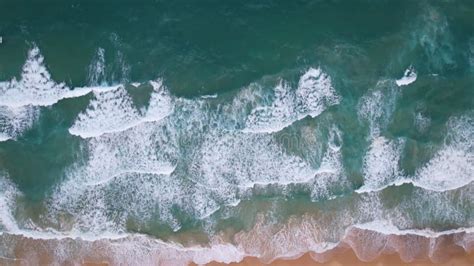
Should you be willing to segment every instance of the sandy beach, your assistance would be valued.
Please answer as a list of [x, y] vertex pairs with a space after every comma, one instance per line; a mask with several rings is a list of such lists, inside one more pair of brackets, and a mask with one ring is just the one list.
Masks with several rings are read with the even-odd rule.
[[[9, 245], [11, 251], [8, 256], [0, 257], [0, 265], [49, 265], [56, 263], [63, 265], [69, 264], [90, 265], [119, 265], [123, 264], [160, 265], [207, 265], [211, 266], [224, 265], [240, 265], [244, 266], [257, 265], [274, 265], [278, 266], [291, 265], [325, 265], [329, 266], [352, 265], [375, 265], [379, 266], [390, 265], [414, 265], [421, 266], [434, 265], [457, 266], [474, 266], [474, 253], [470, 246], [471, 242], [464, 242], [465, 249], [457, 245], [460, 236], [453, 235], [429, 239], [436, 249], [426, 250], [422, 248], [424, 240], [413, 236], [388, 236], [384, 246], [378, 249], [379, 253], [368, 259], [364, 259], [364, 254], [359, 251], [365, 247], [355, 246], [356, 250], [348, 244], [352, 241], [348, 238], [334, 248], [322, 253], [307, 252], [302, 255], [291, 257], [281, 258], [282, 255], [271, 258], [265, 256], [266, 252], [258, 258], [254, 256], [233, 257], [232, 249], [217, 246], [203, 247], [180, 247], [162, 242], [158, 243], [144, 236], [119, 240], [105, 240], [87, 241], [69, 238], [59, 239], [35, 239], [14, 235], [3, 235], [0, 239], [0, 246]], [[402, 248], [408, 248], [412, 253], [408, 260], [407, 251]], [[223, 259], [232, 258], [230, 263], [222, 263]], [[358, 237], [368, 232], [360, 230]], [[268, 251], [276, 247], [267, 246]], [[418, 249], [417, 254], [411, 251]], [[462, 235], [466, 239], [470, 236]], [[394, 243], [400, 245], [395, 248]], [[247, 254], [252, 254], [249, 249]], [[416, 244], [410, 248], [410, 244]], [[413, 242], [414, 238], [417, 242]]]
[[383, 255], [374, 260], [375, 261], [365, 262], [359, 260], [352, 250], [347, 250], [337, 254], [333, 258], [326, 262], [318, 262], [313, 259], [310, 254], [306, 254], [294, 260], [285, 260], [279, 259], [269, 264], [265, 264], [253, 257], [248, 257], [238, 263], [225, 264], [219, 263], [209, 263], [208, 266], [221, 266], [225, 265], [240, 266], [256, 266], [260, 265], [287, 266], [307, 266], [311, 265], [338, 266], [346, 265], [357, 266], [390, 266], [399, 265], [422, 266], [436, 265], [443, 266], [470, 266], [474, 265], [474, 253], [467, 254], [463, 254], [453, 257], [446, 262], [442, 263], [434, 263], [428, 260], [422, 260], [410, 262], [403, 262], [397, 254], [390, 254]]
[[[442, 263], [434, 263], [428, 260], [421, 260], [410, 262], [403, 262], [397, 254], [385, 254], [370, 262], [364, 262], [358, 259], [352, 250], [348, 249], [337, 254], [327, 262], [318, 262], [313, 259], [309, 253], [292, 260], [276, 260], [268, 264], [263, 263], [255, 257], [247, 257], [242, 261], [238, 263], [232, 263], [228, 264], [212, 262], [205, 265], [212, 266], [222, 266], [226, 265], [233, 266], [257, 266], [261, 265], [286, 266], [307, 266], [311, 265], [338, 266], [346, 265], [357, 266], [388, 266], [399, 265], [422, 266], [436, 265], [441, 266], [470, 266], [474, 265], [474, 253], [455, 255], [447, 261]], [[9, 259], [0, 257], [0, 265], [31, 265], [27, 260], [21, 259]], [[81, 264], [85, 266], [96, 266], [113, 265], [106, 261], [90, 260], [84, 259]], [[46, 254], [37, 262], [40, 264], [47, 264], [51, 262], [50, 256]], [[197, 265], [193, 263], [189, 265]]]

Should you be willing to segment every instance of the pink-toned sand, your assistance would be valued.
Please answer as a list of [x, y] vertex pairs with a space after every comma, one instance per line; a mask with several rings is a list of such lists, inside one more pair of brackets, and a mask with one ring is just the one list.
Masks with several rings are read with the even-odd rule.
[[311, 265], [340, 266], [344, 265], [357, 266], [396, 266], [400, 265], [421, 266], [435, 265], [442, 266], [474, 266], [474, 253], [466, 254], [461, 254], [454, 256], [447, 261], [442, 263], [434, 263], [429, 260], [419, 260], [407, 263], [408, 262], [403, 262], [397, 254], [390, 254], [392, 255], [385, 254], [380, 256], [373, 261], [369, 262], [364, 262], [359, 260], [352, 250], [349, 249], [339, 253], [334, 256], [333, 259], [323, 263], [314, 261], [308, 253], [298, 259], [290, 260], [277, 260], [269, 264], [265, 264], [259, 261], [258, 259], [250, 257], [245, 258], [242, 262], [229, 264], [217, 263], [209, 263], [208, 266], [228, 265], [237, 266], [257, 266], [261, 265], [284, 266], [307, 266]]
[[[255, 257], [246, 257], [242, 262], [228, 264], [212, 262], [206, 265], [211, 266], [221, 266], [225, 265], [234, 266], [262, 266], [266, 265], [281, 266], [307, 266], [311, 265], [338, 266], [348, 265], [353, 266], [400, 266], [406, 265], [415, 266], [427, 266], [431, 265], [444, 266], [474, 266], [474, 252], [467, 254], [461, 254], [454, 256], [447, 261], [442, 263], [434, 263], [428, 260], [419, 260], [407, 263], [408, 262], [403, 262], [397, 254], [385, 254], [380, 256], [373, 261], [369, 262], [360, 261], [352, 250], [348, 249], [335, 254], [329, 261], [321, 263], [314, 260], [312, 258], [308, 253], [299, 258], [291, 260], [276, 260], [267, 265], [263, 263]], [[0, 265], [34, 265], [25, 260], [19, 259], [14, 260], [10, 259], [0, 258]], [[106, 261], [88, 260], [86, 259], [82, 261], [81, 265], [88, 266], [95, 266], [112, 265]], [[47, 253], [38, 261], [38, 265], [48, 265], [52, 262], [52, 258]]]
[[[289, 219], [286, 224], [272, 225], [257, 223], [251, 230], [221, 234], [208, 245], [198, 245], [191, 240], [198, 238], [196, 234], [184, 234], [179, 238], [172, 240], [181, 243], [187, 243], [187, 247], [157, 240], [144, 235], [136, 235], [121, 239], [100, 239], [93, 241], [88, 241], [77, 238], [43, 239], [5, 233], [0, 237], [0, 246], [8, 258], [0, 257], [0, 265], [50, 265], [54, 263], [65, 265], [170, 265], [183, 265], [197, 263], [211, 265], [224, 265], [221, 261], [236, 262], [229, 265], [356, 265], [431, 265], [474, 266], [474, 233], [470, 231], [448, 231], [442, 234], [426, 234], [411, 232], [385, 234], [380, 232], [354, 227], [348, 228], [337, 246], [331, 246], [321, 249], [317, 248], [321, 241], [318, 224], [310, 219]], [[310, 250], [321, 250], [319, 254]]]

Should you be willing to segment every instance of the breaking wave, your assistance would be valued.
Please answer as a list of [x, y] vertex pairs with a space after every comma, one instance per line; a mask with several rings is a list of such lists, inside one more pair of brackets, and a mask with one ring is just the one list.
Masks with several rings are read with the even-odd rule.
[[273, 100], [267, 105], [259, 105], [252, 110], [246, 121], [246, 126], [243, 132], [269, 133], [279, 131], [295, 122], [304, 118], [307, 116], [316, 117], [329, 107], [339, 103], [340, 97], [336, 92], [332, 84], [330, 76], [322, 71], [320, 68], [310, 68], [300, 77], [297, 88], [294, 92], [288, 83], [282, 80], [275, 88]]
[[[24, 218], [15, 204], [23, 195], [5, 175], [0, 178], [0, 246], [34, 247], [31, 252], [9, 253], [10, 249], [1, 249], [1, 257], [19, 257], [38, 262], [43, 254], [53, 254], [57, 263], [103, 260], [111, 262], [179, 264], [218, 262], [237, 262], [250, 255], [267, 263], [280, 258], [293, 258], [309, 252], [315, 260], [324, 261], [332, 251], [350, 247], [362, 261], [370, 261], [385, 252], [397, 252], [405, 262], [425, 257], [435, 262], [443, 261], [450, 252], [473, 252], [473, 232], [470, 212], [461, 211], [471, 208], [474, 165], [474, 125], [472, 113], [451, 117], [445, 125], [447, 134], [443, 142], [435, 147], [426, 162], [409, 175], [402, 168], [407, 139], [386, 134], [403, 87], [417, 80], [416, 70], [411, 65], [399, 80], [382, 79], [360, 99], [356, 108], [359, 122], [367, 127], [367, 147], [363, 152], [361, 173], [362, 186], [353, 193], [355, 184], [349, 179], [354, 173], [346, 170], [347, 157], [345, 133], [336, 116], [324, 116], [324, 111], [342, 102], [342, 97], [333, 86], [332, 78], [320, 68], [309, 68], [300, 76], [296, 87], [283, 79], [269, 92], [260, 84], [252, 84], [224, 102], [216, 95], [203, 96], [197, 99], [185, 99], [171, 95], [161, 79], [131, 85], [142, 94], [143, 87], [152, 86], [145, 104], [138, 104], [126, 84], [106, 86], [104, 49], [98, 49], [96, 57], [89, 68], [89, 87], [70, 89], [65, 84], [53, 81], [38, 47], [29, 51], [20, 79], [0, 83], [0, 141], [15, 140], [36, 123], [42, 107], [53, 105], [63, 99], [91, 95], [87, 108], [79, 113], [69, 129], [70, 134], [78, 136], [84, 158], [67, 167], [62, 178], [46, 196], [41, 224]], [[289, 201], [296, 200], [298, 193], [309, 195], [311, 206], [317, 206], [320, 201], [336, 207], [332, 210], [318, 209], [315, 215], [293, 216], [281, 223], [281, 217], [260, 214], [252, 228], [228, 235], [217, 230], [219, 219], [240, 211], [245, 202], [260, 196], [277, 196]], [[204, 227], [205, 233], [215, 233], [207, 244], [188, 246], [129, 231], [161, 225], [177, 234], [185, 232], [187, 221]], [[285, 129], [314, 139], [319, 144], [306, 146], [296, 151], [285, 142]], [[411, 199], [401, 198], [395, 205], [384, 197], [393, 193], [393, 187], [411, 183]], [[425, 131], [431, 121], [417, 113], [415, 119], [419, 131]], [[306, 127], [296, 122], [307, 118], [311, 123], [317, 117], [321, 125]], [[432, 229], [433, 224], [448, 224], [448, 228]], [[447, 245], [451, 251], [441, 252]]]
[[53, 80], [44, 63], [44, 57], [42, 56], [38, 47], [34, 47], [28, 52], [28, 56], [23, 67], [20, 80], [14, 78], [10, 81], [0, 83], [0, 105], [11, 107], [19, 107], [28, 105], [39, 106], [46, 106], [54, 104], [60, 100], [66, 98], [76, 97], [84, 95], [91, 91], [86, 89], [80, 90], [71, 90], [63, 83], [57, 83]]
[[397, 140], [389, 140], [383, 137], [380, 137], [373, 140], [364, 158], [364, 185], [356, 191], [360, 193], [381, 190], [394, 185], [398, 186], [409, 183], [428, 190], [439, 191], [453, 190], [467, 185], [474, 181], [474, 177], [472, 174], [474, 171], [474, 146], [473, 142], [474, 138], [474, 122], [470, 113], [463, 116], [451, 118], [446, 125], [447, 134], [444, 142], [438, 150], [426, 164], [416, 170], [414, 176], [409, 176], [403, 173], [399, 168], [400, 158], [402, 154], [403, 143], [403, 139]]

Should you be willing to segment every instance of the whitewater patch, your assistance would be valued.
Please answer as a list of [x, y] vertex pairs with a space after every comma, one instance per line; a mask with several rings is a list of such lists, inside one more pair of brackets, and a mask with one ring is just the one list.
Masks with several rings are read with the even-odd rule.
[[[75, 213], [77, 218], [74, 226], [81, 231], [93, 231], [100, 232], [104, 231], [121, 232], [128, 215], [133, 215], [143, 220], [150, 219], [155, 212], [155, 203], [162, 204], [159, 210], [161, 219], [168, 222], [177, 230], [179, 226], [171, 214], [171, 204], [179, 202], [180, 197], [184, 197], [179, 185], [181, 181], [171, 176], [176, 168], [177, 154], [176, 139], [169, 133], [164, 125], [157, 123], [142, 123], [130, 129], [87, 139], [85, 148], [88, 152], [87, 160], [72, 167], [67, 171], [66, 180], [57, 187], [49, 200], [51, 221], [63, 212]], [[108, 215], [109, 209], [122, 209], [122, 213], [113, 219]], [[120, 195], [113, 191], [121, 191]], [[89, 203], [83, 205], [84, 200]]]
[[[129, 261], [144, 263], [160, 261], [165, 263], [169, 258], [176, 266], [176, 257], [183, 258], [183, 265], [190, 263], [207, 263], [211, 261], [238, 262], [246, 256], [254, 256], [267, 263], [279, 258], [294, 258], [310, 251], [316, 260], [324, 258], [326, 253], [339, 247], [350, 246], [361, 260], [369, 261], [381, 254], [382, 250], [395, 251], [406, 261], [411, 261], [415, 257], [423, 256], [434, 261], [441, 261], [445, 244], [453, 244], [466, 251], [470, 250], [474, 230], [467, 222], [466, 227], [437, 231], [425, 226], [420, 229], [410, 217], [411, 208], [417, 209], [430, 203], [436, 215], [449, 211], [447, 215], [454, 221], [467, 219], [469, 214], [462, 212], [460, 217], [452, 217], [450, 209], [461, 209], [467, 206], [459, 206], [460, 202], [467, 202], [471, 190], [460, 190], [461, 199], [448, 192], [440, 193], [420, 193], [415, 200], [408, 199], [394, 209], [385, 209], [380, 201], [380, 193], [375, 192], [367, 196], [362, 196], [345, 205], [337, 204], [337, 211], [322, 210], [301, 216], [292, 216], [284, 222], [275, 222], [270, 214], [263, 220], [261, 214], [250, 231], [241, 231], [231, 236], [229, 242], [219, 239], [220, 233], [213, 235], [209, 244], [186, 247], [174, 242], [167, 242], [145, 235], [106, 230], [92, 233], [76, 229], [66, 232], [52, 230], [41, 232], [21, 229], [11, 233], [20, 236], [28, 236], [33, 243], [24, 246], [36, 251], [38, 247], [49, 247], [38, 253], [43, 255], [50, 250], [57, 250], [58, 246], [67, 246], [61, 256], [51, 256], [56, 260], [67, 259], [94, 258], [91, 254], [103, 252], [98, 258], [110, 261]], [[156, 195], [167, 194], [171, 191], [165, 185], [173, 181], [165, 179], [159, 186], [148, 187], [141, 178], [132, 177], [135, 182], [125, 182], [120, 186], [115, 188], [126, 192], [108, 200], [110, 204], [117, 203], [109, 207], [120, 207], [120, 202], [131, 197], [143, 198], [142, 190], [155, 191]], [[94, 197], [82, 198], [88, 202], [104, 201], [98, 197], [112, 194], [106, 190], [98, 191], [96, 186]], [[422, 249], [402, 249], [409, 243], [423, 247]], [[398, 221], [406, 219], [403, 229], [390, 221]], [[11, 245], [15, 241], [9, 233], [3, 235]], [[133, 207], [150, 204], [149, 199], [144, 199]], [[133, 185], [137, 190], [126, 191]], [[152, 177], [151, 180], [161, 180]], [[435, 246], [430, 248], [430, 242]], [[194, 255], [188, 257], [189, 252]]]
[[15, 198], [19, 193], [15, 185], [9, 180], [7, 178], [3, 172], [0, 172], [0, 236], [6, 231], [17, 231], [19, 230], [14, 218], [12, 209], [13, 210], [15, 203]]
[[442, 231], [435, 231], [429, 228], [425, 229], [401, 229], [394, 225], [391, 221], [387, 220], [376, 220], [369, 222], [360, 224], [356, 224], [352, 226], [359, 229], [368, 230], [380, 233], [386, 235], [395, 235], [399, 236], [410, 235], [414, 235], [431, 238], [436, 238], [442, 236], [459, 233], [474, 233], [474, 227], [459, 228]]
[[172, 137], [161, 136], [160, 132], [163, 132], [159, 126], [143, 124], [127, 131], [91, 139], [88, 143], [89, 157], [88, 171], [88, 176], [101, 176], [100, 180], [103, 182], [108, 177], [112, 177], [126, 172], [145, 173], [164, 175], [168, 175], [172, 173], [175, 167], [172, 162], [166, 162], [168, 158], [173, 158], [174, 150], [167, 150], [164, 144], [168, 141], [173, 141]]
[[452, 117], [446, 124], [447, 135], [443, 144], [428, 162], [417, 170], [413, 176], [407, 176], [400, 172], [398, 166], [403, 140], [388, 140], [382, 137], [375, 139], [372, 143], [364, 159], [364, 185], [355, 192], [359, 193], [363, 193], [382, 190], [387, 187], [392, 186], [400, 186], [404, 184], [410, 184], [427, 190], [440, 192], [449, 190], [453, 190], [467, 185], [474, 181], [474, 135], [474, 121], [470, 114], [458, 117]]
[[372, 139], [380, 136], [383, 130], [385, 130], [389, 123], [395, 110], [396, 102], [398, 98], [399, 91], [398, 88], [393, 86], [393, 81], [387, 80], [382, 80], [377, 82], [376, 86], [365, 94], [359, 101], [357, 108], [358, 116], [361, 121], [368, 123], [369, 129], [369, 138]]
[[415, 82], [417, 78], [417, 73], [414, 67], [412, 66], [411, 66], [405, 70], [403, 77], [400, 78], [395, 81], [396, 83], [399, 87], [404, 86], [406, 86]]
[[152, 85], [153, 89], [146, 114], [143, 120], [151, 122], [152, 121], [159, 121], [168, 116], [172, 113], [173, 109], [173, 99], [169, 92], [164, 85], [162, 80], [158, 79], [158, 80], [148, 82]]
[[[166, 242], [152, 237], [134, 233], [127, 233], [109, 228], [101, 231], [82, 231], [77, 228], [66, 231], [59, 231], [49, 228], [45, 230], [16, 229], [3, 235], [13, 234], [28, 237], [32, 240], [54, 240], [46, 243], [59, 243], [56, 241], [70, 241], [87, 245], [93, 242], [105, 244], [110, 243], [121, 251], [131, 246], [126, 243], [136, 242], [132, 245], [140, 250], [149, 250], [154, 248], [156, 243], [164, 244], [170, 247], [177, 247], [180, 252], [206, 249], [217, 244], [223, 244], [245, 256], [255, 256], [268, 263], [279, 258], [289, 258], [308, 252], [313, 252], [321, 254], [331, 250], [340, 245], [348, 244], [358, 252], [358, 256], [365, 260], [370, 260], [388, 243], [399, 246], [400, 242], [389, 242], [399, 239], [419, 242], [424, 245], [425, 238], [435, 242], [443, 243], [445, 236], [459, 235], [454, 239], [456, 244], [468, 251], [473, 239], [468, 235], [474, 233], [474, 229], [467, 223], [465, 227], [436, 231], [427, 226], [416, 226], [408, 213], [427, 204], [434, 210], [428, 210], [427, 216], [443, 214], [448, 209], [447, 216], [451, 222], [465, 220], [468, 214], [461, 212], [461, 217], [453, 217], [452, 209], [461, 209], [467, 206], [459, 206], [460, 201], [466, 203], [470, 193], [469, 189], [461, 191], [462, 198], [457, 197], [453, 194], [439, 193], [422, 193], [416, 196], [418, 200], [407, 200], [393, 209], [384, 210], [380, 204], [380, 193], [373, 193], [369, 196], [363, 197], [346, 205], [337, 205], [339, 210], [327, 212], [323, 210], [301, 216], [292, 216], [286, 221], [279, 222], [273, 221], [272, 215], [266, 216], [265, 220], [261, 219], [262, 215], [258, 214], [256, 223], [250, 231], [242, 231], [232, 236], [230, 243], [216, 241], [215, 237], [220, 237], [220, 233], [213, 234], [210, 245], [185, 247], [180, 244], [172, 242]], [[153, 191], [158, 195], [164, 190], [156, 186], [146, 187], [140, 178], [135, 182], [127, 182], [116, 188], [126, 191], [132, 186], [138, 189], [123, 193], [110, 200], [109, 204], [115, 201], [120, 202], [131, 197], [142, 198], [145, 194], [141, 193], [142, 189]], [[111, 194], [106, 190], [102, 190], [93, 197], [83, 199], [88, 200], [103, 201], [96, 196]], [[152, 259], [150, 254], [142, 254], [138, 261]], [[140, 208], [151, 199], [143, 200], [132, 207]], [[113, 259], [121, 260], [128, 259], [119, 256], [121, 252], [113, 255]], [[224, 252], [222, 259], [228, 261], [232, 259], [230, 255]], [[438, 259], [433, 253], [422, 253], [433, 259]], [[409, 257], [414, 252], [406, 253], [399, 252], [401, 256]], [[405, 219], [401, 228], [399, 224], [393, 224], [392, 220], [398, 222]], [[355, 244], [368, 238], [372, 241]], [[368, 249], [364, 249], [358, 244], [364, 244]], [[143, 249], [142, 243], [150, 248]], [[204, 258], [195, 258], [202, 262]], [[34, 247], [45, 245], [29, 245]], [[169, 180], [161, 184], [168, 184]], [[68, 252], [78, 249], [72, 248]], [[120, 207], [116, 205], [107, 207]], [[74, 212], [74, 208], [68, 209]], [[103, 221], [94, 220], [99, 223]], [[199, 256], [204, 254], [195, 254]]]
[[192, 174], [194, 180], [203, 187], [211, 188], [219, 192], [220, 198], [224, 198], [226, 203], [230, 205], [244, 196], [252, 189], [270, 186], [274, 189], [283, 189], [299, 184], [309, 189], [312, 198], [316, 200], [321, 197], [332, 197], [331, 188], [345, 185], [344, 173], [342, 163], [342, 156], [340, 152], [341, 144], [341, 133], [337, 127], [333, 126], [330, 132], [329, 146], [323, 157], [319, 168], [315, 169], [299, 156], [287, 154], [277, 142], [274, 136], [266, 134], [248, 134], [237, 131], [233, 133], [228, 132], [216, 135], [208, 135], [193, 161]]
[[314, 179], [310, 183], [312, 200], [316, 200], [322, 198], [330, 199], [336, 197], [330, 192], [332, 188], [350, 187], [349, 186], [348, 178], [345, 172], [343, 162], [343, 157], [341, 149], [343, 144], [342, 137], [342, 132], [336, 125], [332, 125], [329, 131], [328, 145], [325, 153], [323, 156], [320, 166], [316, 172]]
[[364, 185], [355, 192], [361, 193], [371, 191], [379, 190], [394, 182], [404, 182], [399, 180], [403, 178], [403, 174], [399, 168], [398, 164], [400, 159], [402, 149], [404, 144], [403, 141], [396, 141], [390, 140], [384, 137], [378, 137], [373, 140], [363, 159], [363, 165]]
[[206, 99], [214, 99], [218, 97], [218, 95], [216, 94], [212, 94], [208, 95], [202, 95], [201, 98]]
[[20, 81], [15, 78], [9, 81], [0, 82], [0, 141], [4, 141], [10, 139], [15, 139], [32, 126], [39, 116], [40, 111], [39, 107], [52, 105], [63, 99], [80, 97], [92, 92], [106, 91], [115, 89], [115, 87], [80, 87], [73, 90], [69, 89], [64, 83], [58, 83], [53, 80], [44, 62], [44, 58], [41, 54], [39, 48], [35, 46], [29, 52], [26, 60], [23, 66]]
[[39, 115], [39, 108], [32, 106], [10, 107], [4, 106], [0, 106], [0, 142], [5, 141], [11, 139], [15, 139], [21, 135], [25, 131], [31, 128], [38, 119]]
[[[74, 217], [84, 217], [75, 222], [80, 230], [109, 231], [119, 232], [125, 227], [126, 215], [112, 219], [107, 214], [109, 209], [119, 209], [145, 223], [155, 214], [175, 231], [181, 229], [181, 221], [172, 210], [178, 208], [196, 219], [211, 221], [211, 216], [225, 206], [234, 206], [242, 199], [252, 196], [255, 190], [265, 193], [266, 189], [282, 191], [298, 183], [310, 191], [313, 199], [332, 196], [331, 187], [340, 186], [345, 182], [339, 180], [343, 174], [341, 147], [342, 143], [342, 132], [335, 126], [330, 131], [330, 143], [319, 169], [315, 169], [300, 157], [287, 154], [272, 134], [249, 134], [237, 129], [231, 130], [221, 125], [228, 125], [240, 115], [232, 112], [221, 114], [222, 110], [240, 110], [239, 106], [248, 99], [242, 98], [215, 109], [209, 109], [210, 101], [169, 98], [161, 82], [153, 82], [154, 91], [145, 115], [128, 112], [134, 115], [132, 121], [137, 124], [125, 130], [94, 136], [86, 139], [88, 158], [83, 164], [69, 169], [66, 180], [57, 189], [49, 202], [53, 207], [51, 211], [51, 220], [62, 212], [75, 213]], [[102, 118], [113, 112], [109, 111], [76, 120], [92, 124], [94, 117]], [[123, 113], [123, 109], [134, 108], [130, 99], [125, 107], [118, 108]], [[122, 191], [121, 196], [126, 195], [127, 200], [118, 199], [115, 190]], [[118, 95], [110, 99], [124, 99], [125, 95]], [[158, 121], [141, 123], [149, 118]], [[106, 99], [105, 104], [115, 100]], [[85, 206], [81, 202], [91, 202]], [[98, 102], [97, 109], [102, 108]]]
[[446, 127], [448, 133], [441, 148], [428, 163], [416, 172], [416, 177], [413, 184], [432, 190], [440, 191], [458, 188], [466, 185], [474, 181], [474, 119], [471, 111], [468, 114], [457, 117], [453, 117], [447, 122]]
[[[370, 134], [368, 139], [370, 144], [364, 157], [362, 172], [364, 176], [364, 185], [355, 192], [362, 193], [373, 191], [378, 191], [390, 186], [399, 186], [405, 184], [411, 184], [415, 186], [434, 191], [442, 191], [455, 189], [466, 185], [472, 182], [474, 178], [472, 174], [474, 170], [473, 144], [474, 136], [467, 132], [474, 131], [474, 122], [467, 115], [451, 118], [445, 126], [448, 133], [444, 143], [428, 162], [417, 170], [413, 176], [407, 176], [399, 169], [399, 165], [404, 142], [401, 138], [390, 140], [385, 137], [381, 136], [382, 129], [386, 128], [394, 111], [398, 90], [390, 87], [383, 93], [383, 87], [370, 91], [359, 100], [358, 111], [359, 119], [368, 122]], [[415, 117], [415, 125], [422, 131], [429, 126], [430, 121], [418, 112]], [[378, 87], [387, 83], [378, 83]]]
[[359, 120], [368, 124], [369, 133], [367, 138], [370, 144], [363, 158], [362, 172], [364, 179], [364, 185], [355, 191], [361, 193], [380, 190], [390, 185], [396, 184], [401, 185], [406, 181], [404, 176], [398, 165], [404, 145], [404, 141], [400, 139], [392, 140], [382, 136], [383, 131], [386, 129], [392, 118], [399, 93], [398, 88], [393, 86], [393, 82], [389, 80], [380, 80], [373, 89], [370, 90], [361, 97], [357, 106]]
[[[17, 254], [4, 254], [9, 257], [18, 257], [34, 262], [39, 256], [47, 254], [54, 258], [54, 263], [81, 262], [89, 261], [93, 262], [106, 261], [112, 264], [126, 263], [131, 264], [153, 265], [157, 263], [161, 265], [187, 265], [194, 263], [201, 265], [212, 262], [229, 263], [242, 261], [246, 257], [254, 257], [265, 263], [269, 263], [278, 259], [292, 259], [297, 258], [308, 252], [316, 262], [325, 262], [338, 255], [340, 251], [344, 251], [350, 246], [362, 261], [371, 261], [379, 256], [384, 252], [396, 251], [405, 262], [409, 262], [415, 259], [426, 258], [436, 262], [442, 262], [447, 260], [442, 255], [442, 250], [450, 245], [457, 247], [466, 252], [470, 251], [464, 247], [471, 243], [472, 230], [449, 230], [427, 237], [417, 231], [393, 231], [400, 233], [386, 235], [368, 229], [379, 224], [371, 223], [350, 227], [341, 241], [333, 242], [322, 242], [315, 231], [318, 227], [305, 222], [294, 220], [288, 223], [286, 227], [278, 231], [278, 227], [261, 225], [253, 228], [251, 232], [243, 232], [236, 236], [237, 244], [228, 243], [218, 237], [214, 237], [209, 245], [184, 246], [178, 243], [161, 241], [137, 234], [118, 239], [109, 239], [105, 238], [94, 241], [89, 241], [80, 239], [62, 238], [52, 239], [26, 238], [21, 235], [6, 235], [1, 237], [0, 242], [8, 241], [11, 245], [19, 247], [31, 247], [27, 254], [23, 249], [17, 249]], [[362, 241], [372, 239], [372, 245], [363, 247]], [[298, 236], [307, 236], [303, 239], [298, 237], [293, 239], [289, 238], [292, 233], [299, 233]], [[422, 245], [413, 249], [404, 249], [403, 246], [411, 245]], [[298, 239], [303, 240], [296, 245]]]
[[469, 247], [472, 243], [473, 228], [462, 228], [438, 232], [434, 232], [428, 229], [415, 229], [401, 230], [386, 221], [375, 221], [354, 226], [348, 229], [342, 242], [350, 246], [360, 260], [367, 262], [372, 261], [384, 253], [391, 253], [396, 252], [404, 262], [409, 263], [418, 260], [427, 259], [435, 263], [440, 263], [448, 261], [455, 254], [464, 253], [468, 253], [473, 250]]
[[288, 83], [282, 80], [274, 89], [273, 100], [267, 105], [259, 105], [254, 108], [249, 115], [245, 123], [246, 125], [244, 132], [263, 133], [270, 133], [279, 131], [297, 121], [309, 116], [314, 118], [320, 114], [329, 107], [340, 103], [340, 97], [334, 89], [330, 76], [322, 71], [320, 68], [310, 68], [299, 79], [297, 90], [292, 90]]
[[202, 173], [195, 176], [202, 176], [199, 181], [203, 185], [216, 188], [223, 188], [231, 186], [235, 184], [240, 187], [248, 188], [252, 187], [256, 184], [283, 184], [291, 182], [304, 182], [315, 176], [315, 171], [310, 167], [300, 158], [286, 155], [274, 142], [273, 138], [271, 137], [238, 133], [232, 134], [228, 133], [224, 135], [209, 136], [203, 145], [200, 154], [198, 155], [195, 169], [199, 168]]
[[96, 52], [93, 59], [88, 68], [88, 83], [91, 84], [96, 85], [106, 83], [105, 78], [105, 68], [106, 70], [105, 61], [105, 51], [103, 48], [99, 47]]
[[[192, 263], [203, 265], [214, 261], [224, 263], [229, 263], [241, 261], [245, 255], [238, 248], [217, 238], [209, 245], [204, 245], [184, 246], [178, 243], [168, 242], [150, 238], [144, 235], [136, 234], [116, 239], [112, 239], [104, 238], [93, 241], [89, 241], [78, 238], [73, 239], [73, 237], [45, 239], [24, 237], [19, 234], [9, 234], [2, 237], [0, 244], [5, 244], [4, 241], [10, 241], [10, 245], [17, 246], [33, 246], [29, 253], [24, 254], [21, 247], [18, 256], [26, 256], [26, 261], [39, 261], [36, 256], [43, 254], [48, 254], [54, 259], [51, 263], [65, 264], [72, 261], [79, 263], [83, 263], [91, 261], [103, 261], [105, 258], [109, 263], [135, 265], [138, 263], [141, 265], [188, 265]], [[9, 254], [4, 257], [13, 257]]]
[[150, 101], [146, 114], [141, 114], [134, 105], [132, 100], [123, 86], [116, 86], [109, 90], [94, 90], [94, 97], [85, 111], [79, 114], [73, 125], [69, 130], [70, 134], [79, 136], [83, 138], [88, 138], [100, 136], [104, 134], [123, 131], [136, 126], [144, 122], [158, 121], [169, 115], [172, 111], [172, 99], [160, 80], [156, 81], [149, 81], [153, 87], [153, 91], [151, 96]]
[[[258, 215], [255, 226], [249, 231], [237, 233], [233, 240], [246, 253], [259, 258], [266, 263], [270, 263], [276, 259], [297, 257], [307, 252], [312, 252], [312, 257], [319, 261], [325, 257], [323, 254], [338, 247], [350, 246], [361, 260], [370, 261], [376, 258], [384, 251], [395, 251], [406, 261], [412, 261], [414, 257], [425, 257], [435, 261], [442, 261], [442, 255], [448, 253], [441, 246], [452, 242], [462, 250], [469, 253], [474, 229], [469, 223], [464, 227], [437, 231], [427, 226], [416, 226], [409, 213], [412, 208], [419, 209], [428, 204], [440, 214], [448, 207], [462, 209], [459, 205], [459, 198], [451, 198], [440, 195], [423, 200], [424, 194], [420, 195], [421, 202], [411, 199], [393, 209], [387, 209], [380, 200], [380, 193], [376, 192], [358, 198], [357, 202], [347, 202], [347, 206], [338, 205], [339, 209], [335, 212], [314, 212], [290, 217], [284, 222], [272, 220], [271, 216]], [[397, 225], [390, 221], [404, 222], [403, 229]], [[403, 247], [411, 246], [416, 247], [424, 247], [421, 249], [416, 248], [408, 249]], [[468, 199], [469, 195], [465, 193], [464, 200]], [[464, 218], [470, 217], [464, 213]], [[452, 217], [451, 222], [457, 220]]]
[[38, 47], [33, 47], [29, 52], [25, 63], [23, 66], [20, 80], [14, 78], [10, 81], [4, 82], [0, 82], [0, 105], [11, 107], [19, 107], [28, 105], [39, 106], [47, 106], [55, 104], [62, 99], [76, 97], [84, 95], [90, 92], [90, 90], [71, 90], [63, 83], [57, 83], [53, 80], [44, 63], [44, 57], [42, 56]]
[[85, 112], [80, 113], [77, 119], [69, 130], [71, 134], [80, 136], [84, 138], [99, 136], [106, 133], [122, 131], [132, 127], [138, 124], [140, 119], [140, 114], [133, 106], [132, 100], [128, 95], [125, 89], [121, 86], [115, 90], [103, 92], [94, 92], [94, 99], [90, 102], [88, 107]]

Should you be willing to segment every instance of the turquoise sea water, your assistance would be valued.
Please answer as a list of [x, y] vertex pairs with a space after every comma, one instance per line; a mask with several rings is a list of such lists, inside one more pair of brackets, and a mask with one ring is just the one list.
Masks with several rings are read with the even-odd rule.
[[[235, 1], [68, 1], [0, 1], [0, 8], [0, 125], [0, 230], [4, 233], [52, 238], [63, 236], [86, 236], [95, 239], [138, 234], [166, 241], [189, 233], [193, 243], [207, 243], [223, 232], [231, 232], [231, 243], [241, 243], [234, 234], [258, 228], [258, 224], [283, 225], [311, 216], [319, 232], [314, 244], [324, 246], [342, 240], [348, 227], [362, 225], [374, 230], [405, 230], [444, 232], [451, 230], [472, 230], [474, 223], [473, 205], [474, 149], [474, 5], [471, 1]], [[295, 236], [281, 240], [302, 245], [300, 250], [311, 250]], [[0, 256], [8, 257], [11, 252], [3, 239]], [[265, 234], [270, 245], [276, 245], [275, 239]]]

